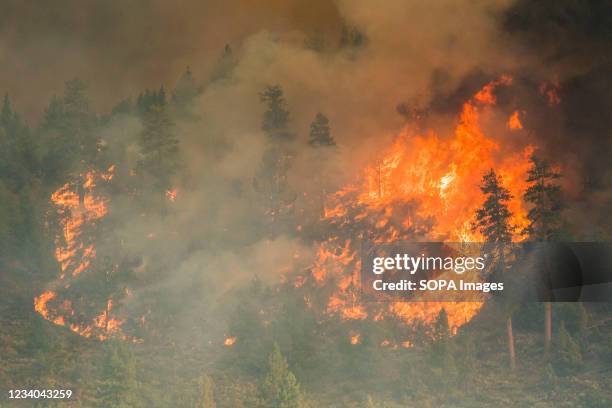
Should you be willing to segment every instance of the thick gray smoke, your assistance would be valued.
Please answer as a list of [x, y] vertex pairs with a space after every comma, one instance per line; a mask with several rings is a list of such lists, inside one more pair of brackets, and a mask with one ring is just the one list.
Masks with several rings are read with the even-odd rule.
[[[511, 110], [518, 96], [534, 101], [542, 98], [537, 91], [539, 81], [556, 79], [569, 88], [560, 95], [570, 101], [551, 114], [543, 108], [528, 109], [527, 124], [536, 130], [529, 136], [538, 139], [545, 151], [554, 153], [580, 176], [569, 176], [575, 198], [584, 192], [580, 182], [602, 169], [587, 159], [599, 156], [577, 141], [570, 153], [557, 151], [577, 124], [568, 110], [591, 84], [588, 74], [602, 68], [585, 62], [589, 58], [572, 59], [572, 50], [562, 49], [563, 58], [555, 59], [533, 47], [533, 28], [550, 16], [530, 13], [529, 6], [508, 0], [412, 2], [391, 0], [379, 5], [367, 0], [327, 1], [271, 0], [257, 3], [248, 0], [175, 2], [159, 0], [125, 2], [61, 0], [39, 5], [29, 1], [3, 0], [0, 15], [0, 87], [12, 96], [17, 108], [35, 123], [52, 95], [61, 92], [62, 81], [77, 76], [87, 81], [95, 110], [107, 112], [121, 99], [163, 84], [170, 90], [188, 65], [204, 87], [193, 108], [199, 120], [178, 122], [184, 168], [173, 214], [154, 224], [143, 222], [125, 206], [125, 226], [120, 233], [129, 252], [145, 255], [139, 268], [144, 274], [150, 265], [164, 261], [156, 269], [168, 268], [159, 286], [189, 285], [194, 276], [213, 276], [225, 281], [220, 294], [236, 281], [254, 276], [277, 279], [278, 266], [306, 260], [313, 249], [308, 244], [282, 235], [251, 242], [260, 227], [253, 219], [255, 196], [251, 183], [268, 141], [260, 129], [263, 109], [258, 94], [269, 83], [283, 86], [290, 113], [290, 130], [295, 133], [295, 162], [290, 175], [292, 184], [306, 186], [316, 169], [307, 152], [308, 125], [318, 111], [330, 117], [332, 132], [339, 145], [334, 165], [325, 169], [331, 187], [342, 185], [382, 151], [405, 125], [410, 109], [432, 109], [428, 125], [447, 130], [459, 111], [452, 101], [462, 101], [489, 80], [507, 72], [516, 76], [516, 93], [499, 97], [501, 109]], [[141, 125], [136, 118], [116, 117], [102, 136], [109, 140], [135, 140]], [[212, 80], [225, 45], [231, 45], [233, 65], [225, 77]], [[359, 42], [342, 42], [343, 27], [359, 29]], [[594, 141], [610, 136], [595, 125], [582, 136]], [[596, 203], [584, 203], [587, 209], [610, 201], [603, 185]], [[610, 96], [600, 99], [597, 112], [610, 105]], [[570, 42], [580, 48], [579, 36], [569, 36]], [[535, 21], [522, 21], [524, 15], [534, 16]]]

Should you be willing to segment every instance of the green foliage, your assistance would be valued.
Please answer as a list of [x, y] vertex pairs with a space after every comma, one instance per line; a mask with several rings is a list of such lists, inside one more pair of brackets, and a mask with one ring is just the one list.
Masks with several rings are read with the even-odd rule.
[[492, 168], [483, 178], [480, 188], [486, 197], [485, 201], [482, 206], [476, 212], [476, 220], [472, 228], [479, 231], [484, 237], [487, 242], [502, 243], [507, 243], [511, 242], [513, 228], [510, 224], [511, 213], [508, 208], [507, 204], [511, 198], [510, 192], [502, 186], [501, 180], [496, 174]]
[[448, 317], [445, 309], [442, 308], [437, 316], [436, 321], [434, 327], [434, 333], [433, 335], [434, 341], [447, 341], [450, 337], [450, 330], [448, 321]]
[[216, 403], [214, 395], [214, 383], [211, 377], [207, 375], [203, 375], [198, 380], [198, 394], [195, 407], [198, 408], [216, 408]]
[[229, 319], [229, 335], [236, 337], [237, 341], [228, 357], [231, 364], [237, 366], [244, 372], [257, 376], [263, 373], [266, 362], [266, 354], [272, 342], [270, 335], [263, 323], [260, 312], [265, 306], [265, 299], [269, 294], [268, 289], [262, 284], [260, 280], [255, 279], [248, 288], [246, 288], [237, 294], [242, 300], [231, 315]]
[[86, 171], [87, 167], [96, 163], [101, 145], [100, 140], [95, 131], [97, 123], [96, 115], [89, 110], [89, 100], [87, 94], [87, 85], [79, 79], [73, 79], [65, 83], [63, 98], [53, 97], [46, 111], [41, 128], [42, 136], [45, 147], [42, 156], [42, 162], [41, 166], [44, 170], [47, 182], [58, 185], [65, 182], [68, 177]]
[[547, 390], [553, 391], [557, 388], [558, 382], [557, 376], [554, 370], [552, 365], [549, 363], [544, 366], [542, 372], [541, 379], [543, 387]]
[[371, 395], [367, 395], [367, 397], [362, 406], [364, 408], [387, 408], [389, 405], [382, 403], [377, 402]]
[[560, 210], [562, 209], [561, 196], [561, 187], [554, 182], [562, 176], [552, 169], [549, 163], [541, 159], [534, 154], [530, 158], [532, 165], [528, 172], [527, 182], [530, 184], [524, 194], [524, 200], [532, 205], [527, 215], [529, 223], [523, 232], [529, 236], [532, 240], [541, 241], [548, 241], [553, 239], [558, 235], [561, 225]]
[[267, 108], [264, 114], [262, 122], [262, 130], [267, 133], [269, 137], [275, 140], [287, 140], [292, 138], [292, 134], [288, 131], [289, 114], [284, 97], [282, 87], [279, 85], [275, 85], [271, 86], [267, 86], [260, 94], [260, 100], [266, 104]]
[[601, 349], [601, 356], [605, 362], [611, 365], [612, 365], [612, 333], [608, 333], [604, 338], [604, 340]]
[[172, 102], [180, 109], [187, 112], [191, 109], [195, 98], [200, 94], [201, 90], [196, 82], [190, 69], [188, 66], [186, 70], [182, 75], [176, 85], [172, 93]]
[[154, 108], [161, 108], [166, 106], [166, 94], [164, 89], [162, 85], [158, 91], [146, 89], [144, 93], [140, 93], [137, 98], [136, 105], [137, 109], [140, 114], [146, 114]]
[[175, 125], [166, 108], [162, 105], [153, 105], [143, 116], [143, 129], [140, 136], [139, 143], [141, 151], [141, 159], [139, 163], [139, 169], [144, 173], [146, 177], [150, 178], [152, 187], [157, 191], [163, 193], [172, 187], [172, 181], [175, 174], [177, 173], [179, 165], [179, 142], [175, 135], [174, 130]]
[[17, 197], [7, 188], [2, 180], [0, 180], [0, 255], [6, 255], [17, 247], [18, 242], [16, 241], [15, 230], [15, 221], [13, 217], [18, 206]]
[[468, 383], [471, 382], [477, 373], [476, 347], [476, 343], [473, 335], [467, 334], [468, 335], [463, 335], [458, 344], [459, 348], [457, 363], [457, 367], [459, 375], [459, 380], [464, 383]]
[[19, 114], [13, 110], [11, 102], [9, 97], [6, 94], [0, 114], [0, 176], [14, 192], [33, 183], [33, 179], [40, 171], [40, 157], [39, 150], [36, 145], [29, 128], [22, 120]]
[[329, 120], [326, 116], [319, 112], [313, 121], [310, 125], [310, 130], [308, 144], [313, 147], [333, 146], [337, 145], [330, 133]]
[[264, 198], [265, 211], [275, 223], [289, 215], [292, 210], [289, 205], [296, 200], [296, 193], [288, 186], [288, 171], [291, 165], [293, 156], [285, 142], [289, 141], [293, 136], [288, 130], [289, 111], [287, 110], [282, 88], [278, 85], [266, 87], [260, 95], [260, 99], [267, 107], [262, 119], [262, 129], [269, 137], [270, 145], [265, 151], [253, 180], [253, 188]]
[[271, 201], [276, 202], [283, 199], [283, 195], [288, 189], [287, 173], [290, 167], [290, 156], [283, 149], [277, 148], [270, 148], [265, 151], [254, 181], [254, 186], [255, 190], [269, 195]]
[[139, 406], [137, 392], [138, 384], [136, 377], [135, 360], [129, 345], [122, 342], [109, 341], [104, 346], [105, 350], [102, 363], [100, 366], [100, 379], [98, 383], [96, 395], [96, 406], [107, 408], [124, 408]]
[[455, 381], [458, 373], [455, 359], [453, 353], [450, 338], [450, 333], [447, 314], [443, 307], [439, 313], [434, 326], [433, 339], [430, 352], [431, 372], [430, 385], [447, 387]]
[[612, 398], [607, 394], [598, 386], [593, 386], [580, 394], [580, 402], [582, 407], [587, 408], [609, 408], [612, 404]]
[[[245, 408], [260, 407], [304, 407], [306, 403], [294, 372], [306, 389], [315, 389], [321, 405], [383, 407], [401, 406], [384, 398], [391, 395], [405, 406], [449, 406], [466, 402], [464, 406], [513, 405], [515, 400], [530, 401], [539, 397], [532, 384], [541, 384], [574, 405], [598, 407], [610, 405], [603, 384], [580, 395], [575, 390], [612, 356], [612, 338], [604, 333], [590, 355], [576, 346], [579, 336], [595, 337], [586, 320], [597, 323], [598, 315], [588, 316], [582, 304], [559, 305], [554, 315], [563, 319], [556, 358], [545, 368], [531, 334], [520, 331], [517, 341], [522, 353], [531, 357], [521, 367], [521, 379], [503, 375], [498, 340], [492, 339], [484, 323], [470, 335], [451, 336], [446, 311], [442, 310], [433, 328], [431, 347], [420, 347], [425, 341], [410, 349], [379, 347], [381, 340], [389, 338], [398, 345], [406, 328], [405, 322], [394, 326], [390, 318], [369, 328], [370, 321], [342, 321], [323, 314], [302, 304], [303, 295], [312, 295], [306, 283], [299, 293], [281, 285], [267, 289], [259, 283], [237, 295], [239, 305], [231, 316], [228, 334], [239, 338], [233, 348], [220, 346], [217, 335], [226, 329], [222, 318], [199, 325], [200, 309], [187, 311], [194, 296], [204, 297], [199, 287], [190, 291], [176, 291], [165, 284], [151, 292], [147, 275], [132, 276], [126, 263], [145, 264], [144, 260], [121, 260], [128, 237], [105, 233], [95, 237], [97, 255], [88, 272], [70, 283], [70, 291], [81, 295], [71, 300], [77, 315], [74, 319], [87, 317], [88, 306], [115, 298], [118, 317], [122, 307], [143, 311], [142, 331], [149, 335], [143, 344], [133, 345], [114, 340], [105, 343], [83, 338], [32, 313], [32, 297], [49, 282], [34, 274], [55, 274], [57, 267], [52, 251], [54, 235], [48, 231], [42, 214], [52, 213], [48, 206], [49, 193], [77, 176], [87, 166], [102, 168], [97, 162], [108, 159], [100, 135], [105, 125], [92, 110], [84, 83], [77, 80], [67, 82], [63, 96], [51, 99], [40, 129], [30, 130], [6, 96], [0, 111], [0, 247], [2, 317], [0, 382], [16, 385], [70, 387], [79, 390], [75, 404], [100, 407], [189, 406]], [[178, 106], [196, 96], [190, 71], [178, 83], [169, 105], [164, 89], [142, 93], [134, 104], [127, 98], [112, 111], [143, 122], [140, 144], [142, 159], [138, 168], [152, 187], [163, 192], [176, 177], [178, 143], [172, 123], [185, 119], [176, 114]], [[264, 156], [256, 187], [274, 200], [273, 213], [293, 199], [287, 176], [292, 157], [283, 140], [288, 140], [288, 111], [280, 87], [262, 92], [262, 99], [268, 104], [263, 123], [271, 146]], [[503, 223], [507, 220], [507, 194], [492, 171], [483, 181], [483, 190], [487, 195], [481, 221], [491, 228], [490, 242], [506, 242], [512, 228]], [[311, 127], [312, 146], [333, 146], [327, 118], [318, 114]], [[117, 197], [124, 185], [99, 186], [115, 205], [126, 206], [125, 197]], [[461, 389], [467, 379], [488, 390], [480, 396]], [[105, 140], [121, 156], [132, 141]], [[351, 346], [346, 335], [351, 329], [361, 333], [361, 343]], [[193, 382], [204, 366], [214, 368], [215, 383], [206, 375]], [[123, 297], [128, 282], [141, 286], [129, 300]], [[113, 217], [112, 211], [97, 227], [118, 230], [116, 222], [105, 224]], [[36, 266], [39, 252], [52, 259], [43, 269]], [[198, 336], [179, 332], [189, 325], [200, 326]], [[134, 167], [117, 165], [117, 180]], [[571, 379], [557, 379], [555, 371], [574, 374]], [[274, 338], [280, 343], [265, 361]], [[172, 260], [158, 267], [172, 271]], [[148, 258], [144, 267], [157, 263], [157, 258]], [[226, 303], [220, 303], [217, 316], [224, 313]], [[310, 149], [321, 157], [327, 149]], [[478, 344], [480, 367], [474, 356]], [[18, 276], [24, 287], [12, 284]], [[174, 337], [166, 335], [174, 330], [181, 334]], [[449, 403], [446, 394], [458, 398]], [[319, 287], [315, 295], [326, 295]]]
[[589, 320], [588, 312], [582, 302], [570, 302], [566, 303], [556, 303], [554, 306], [556, 321], [558, 324], [563, 323], [568, 331], [570, 333], [574, 336], [582, 336], [586, 330]]
[[246, 408], [257, 407], [261, 404], [259, 400], [257, 387], [254, 384], [235, 381], [231, 381], [224, 389], [220, 390], [218, 401], [219, 407]]
[[328, 366], [332, 363], [325, 356], [322, 346], [325, 342], [324, 334], [312, 309], [306, 308], [302, 299], [295, 296], [288, 295], [286, 299], [282, 299], [282, 308], [275, 320], [272, 329], [274, 338], [286, 353], [291, 364], [295, 369], [295, 373], [303, 380], [316, 375], [321, 372], [321, 367]]
[[300, 408], [304, 407], [303, 398], [298, 382], [293, 373], [289, 371], [287, 362], [280, 350], [279, 346], [275, 343], [268, 360], [268, 372], [261, 386], [261, 392], [262, 408]]
[[558, 343], [555, 352], [554, 366], [556, 371], [561, 374], [566, 375], [573, 373], [583, 366], [583, 357], [579, 346], [566, 329], [564, 322], [562, 322], [558, 334]]

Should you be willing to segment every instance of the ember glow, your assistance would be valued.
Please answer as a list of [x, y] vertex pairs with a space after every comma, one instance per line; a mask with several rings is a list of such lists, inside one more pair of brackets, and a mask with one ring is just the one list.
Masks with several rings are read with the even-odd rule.
[[558, 105], [561, 101], [559, 94], [559, 80], [554, 80], [552, 81], [545, 81], [540, 84], [539, 89], [540, 94], [546, 97], [549, 106], [553, 106]]
[[224, 344], [226, 347], [230, 347], [234, 345], [236, 343], [237, 339], [236, 337], [229, 337], [224, 340]]
[[171, 189], [173, 190], [167, 190], [165, 193], [165, 195], [168, 200], [172, 202], [176, 201], [177, 196], [178, 192], [176, 189]]
[[[512, 78], [504, 75], [486, 85], [464, 104], [453, 134], [441, 136], [431, 131], [419, 134], [408, 127], [397, 135], [393, 144], [381, 154], [380, 159], [366, 168], [359, 179], [328, 197], [321, 221], [327, 224], [337, 232], [319, 245], [316, 259], [310, 272], [316, 283], [335, 282], [336, 290], [329, 300], [325, 311], [348, 320], [372, 319], [377, 321], [393, 315], [408, 324], [420, 322], [432, 325], [443, 307], [446, 311], [452, 333], [473, 318], [482, 307], [483, 302], [394, 302], [383, 305], [366, 305], [359, 302], [358, 291], [360, 278], [359, 241], [367, 239], [378, 244], [398, 240], [425, 240], [455, 242], [478, 242], [483, 238], [471, 228], [474, 214], [485, 198], [479, 188], [483, 174], [494, 167], [513, 196], [509, 207], [513, 214], [512, 222], [517, 232], [527, 225], [526, 210], [520, 198], [526, 186], [524, 180], [529, 164], [528, 159], [535, 148], [528, 145], [519, 150], [508, 151], [497, 141], [485, 135], [480, 122], [480, 117], [496, 107], [495, 91], [498, 86], [512, 86]], [[521, 127], [518, 110], [511, 117], [512, 126]], [[411, 347], [411, 342], [407, 340], [401, 346]], [[370, 231], [368, 236], [364, 236], [362, 231]]]
[[518, 110], [513, 112], [513, 113], [508, 120], [507, 124], [508, 128], [514, 130], [518, 130], [523, 129], [523, 126], [520, 117], [520, 113]]
[[[113, 179], [115, 167], [111, 166], [104, 172], [92, 170], [63, 185], [51, 195], [51, 201], [59, 218], [60, 233], [55, 240], [55, 256], [60, 268], [59, 276], [52, 286], [56, 288], [62, 287], [66, 289], [70, 288], [71, 282], [90, 268], [97, 255], [94, 236], [91, 232], [95, 230], [100, 220], [107, 215], [109, 199], [96, 190], [97, 184], [109, 182]], [[120, 330], [125, 320], [112, 317], [113, 305], [112, 299], [107, 300], [104, 309], [92, 318], [89, 324], [75, 321], [76, 313], [70, 300], [60, 301], [57, 291], [47, 290], [34, 299], [34, 308], [41, 316], [57, 325], [66, 326], [72, 331], [84, 337], [105, 340], [112, 336], [127, 340], [128, 339]], [[137, 343], [138, 339], [129, 339]]]

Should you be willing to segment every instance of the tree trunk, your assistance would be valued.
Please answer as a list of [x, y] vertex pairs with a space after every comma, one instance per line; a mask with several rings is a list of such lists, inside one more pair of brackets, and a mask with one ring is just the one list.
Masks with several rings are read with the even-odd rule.
[[510, 366], [511, 370], [515, 370], [516, 366], [516, 358], [513, 333], [512, 320], [511, 316], [508, 316], [506, 324], [507, 328], [508, 344], [509, 357], [510, 361]]
[[545, 302], [544, 307], [545, 307], [544, 324], [544, 349], [547, 356], [550, 351], [551, 342], [552, 338], [552, 306], [551, 302]]

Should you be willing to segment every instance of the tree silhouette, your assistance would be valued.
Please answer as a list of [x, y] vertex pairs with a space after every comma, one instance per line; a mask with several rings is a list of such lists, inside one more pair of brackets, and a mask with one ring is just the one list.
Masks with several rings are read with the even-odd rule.
[[[513, 228], [510, 223], [511, 215], [507, 204], [511, 197], [510, 192], [501, 185], [501, 180], [496, 174], [492, 168], [483, 178], [480, 188], [486, 197], [484, 203], [476, 212], [476, 220], [473, 225], [473, 229], [479, 231], [483, 236], [487, 243], [493, 244], [495, 254], [497, 258], [497, 269], [502, 277], [506, 268], [505, 257], [505, 251], [511, 242]], [[515, 369], [516, 365], [516, 357], [514, 343], [512, 320], [512, 315], [509, 311], [506, 323], [510, 364], [511, 369]]]
[[[562, 175], [558, 172], [554, 171], [546, 161], [542, 160], [534, 154], [530, 159], [532, 165], [528, 172], [527, 182], [530, 184], [524, 194], [524, 200], [533, 206], [528, 213], [529, 224], [523, 232], [533, 241], [549, 241], [558, 236], [561, 227], [560, 212], [562, 208], [561, 195], [561, 188], [556, 182]], [[552, 337], [552, 306], [551, 302], [545, 302], [544, 335], [544, 344], [545, 352], [549, 354]]]

